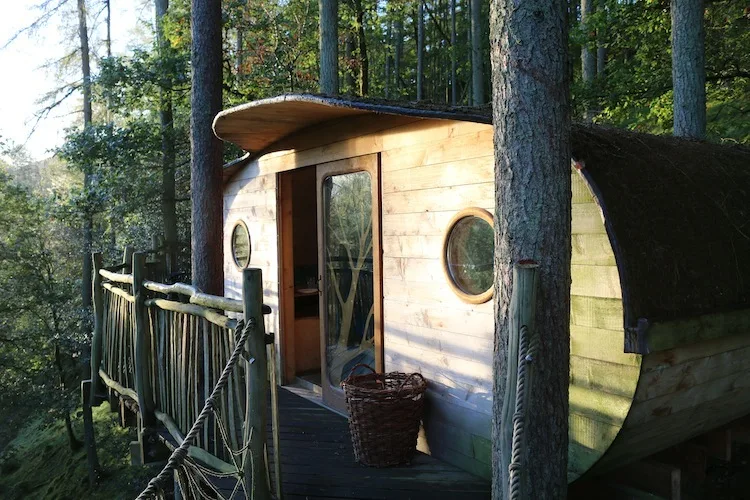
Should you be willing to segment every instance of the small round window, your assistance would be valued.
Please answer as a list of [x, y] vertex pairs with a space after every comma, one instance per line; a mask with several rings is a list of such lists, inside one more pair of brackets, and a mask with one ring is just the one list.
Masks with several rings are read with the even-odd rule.
[[493, 220], [491, 214], [484, 209], [476, 208], [469, 208], [458, 213], [451, 222], [445, 235], [443, 253], [444, 271], [453, 291], [464, 301], [472, 303], [482, 303], [487, 301], [492, 297], [494, 280], [494, 237]]
[[251, 248], [251, 244], [249, 231], [245, 223], [240, 220], [233, 228], [231, 240], [231, 246], [233, 258], [236, 266], [242, 269], [247, 268], [250, 262]]

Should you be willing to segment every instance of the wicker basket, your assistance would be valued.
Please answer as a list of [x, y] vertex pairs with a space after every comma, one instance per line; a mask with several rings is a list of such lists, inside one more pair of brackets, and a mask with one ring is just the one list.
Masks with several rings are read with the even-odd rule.
[[409, 462], [414, 454], [425, 401], [426, 380], [418, 373], [408, 374], [397, 372], [377, 373], [370, 367], [366, 365], [357, 365], [351, 371], [360, 366], [370, 369], [373, 373], [361, 375], [351, 375], [342, 382], [349, 414], [349, 424], [353, 447], [356, 460], [365, 465], [380, 467], [395, 465]]

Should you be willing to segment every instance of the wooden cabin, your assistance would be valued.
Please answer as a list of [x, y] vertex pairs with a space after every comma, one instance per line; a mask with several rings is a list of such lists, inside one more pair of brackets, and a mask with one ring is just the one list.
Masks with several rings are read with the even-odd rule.
[[[488, 110], [452, 109], [345, 100], [307, 95], [290, 95], [246, 104], [220, 113], [213, 124], [217, 137], [237, 145], [249, 154], [225, 168], [224, 209], [225, 293], [239, 294], [242, 266], [262, 268], [267, 302], [273, 308], [266, 329], [276, 333], [281, 380], [287, 384], [302, 378], [320, 387], [323, 403], [344, 412], [340, 382], [361, 362], [386, 371], [421, 372], [428, 381], [428, 408], [418, 448], [484, 477], [490, 476], [493, 335], [492, 269], [494, 193], [493, 133]], [[653, 453], [750, 413], [750, 151], [600, 128], [575, 126], [572, 135], [572, 245], [569, 480], [607, 470]]]

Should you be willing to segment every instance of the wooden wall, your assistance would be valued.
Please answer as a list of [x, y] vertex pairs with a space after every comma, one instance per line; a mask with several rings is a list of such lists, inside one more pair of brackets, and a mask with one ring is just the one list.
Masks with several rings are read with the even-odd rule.
[[384, 293], [384, 338], [386, 370], [422, 373], [429, 381], [428, 412], [419, 448], [486, 478], [491, 474], [490, 433], [494, 323], [492, 301], [478, 305], [465, 304], [451, 291], [443, 272], [441, 257], [443, 238], [450, 220], [458, 210], [474, 206], [494, 210], [494, 166], [491, 128], [485, 125], [455, 123], [450, 126], [438, 127], [427, 134], [416, 134], [411, 144], [385, 151], [381, 156]]
[[[490, 432], [494, 325], [492, 301], [477, 306], [461, 302], [450, 290], [443, 274], [440, 258], [442, 240], [449, 221], [457, 211], [474, 205], [494, 211], [492, 127], [477, 123], [418, 119], [385, 115], [360, 117], [323, 124], [288, 141], [298, 148], [269, 154], [251, 163], [231, 179], [225, 194], [225, 233], [227, 293], [238, 293], [240, 279], [229, 254], [228, 240], [235, 217], [243, 217], [250, 229], [253, 246], [252, 264], [264, 269], [268, 303], [274, 310], [268, 329], [278, 332], [278, 276], [275, 173], [366, 154], [381, 153], [382, 220], [385, 370], [420, 371], [429, 381], [428, 415], [419, 443], [421, 449], [487, 478], [491, 470]], [[583, 180], [573, 172], [573, 267], [571, 324], [570, 451], [570, 479], [577, 477], [599, 459], [619, 433], [637, 384], [641, 357], [623, 353], [624, 338], [621, 296], [618, 273], [599, 209]]]
[[257, 163], [253, 163], [234, 176], [224, 187], [224, 268], [225, 281], [224, 292], [228, 297], [241, 298], [242, 272], [234, 263], [231, 252], [231, 239], [232, 229], [238, 220], [243, 220], [248, 226], [251, 242], [251, 252], [250, 267], [257, 267], [262, 270], [264, 285], [264, 303], [271, 307], [272, 313], [266, 316], [266, 332], [278, 332], [279, 316], [279, 288], [277, 218], [276, 175], [272, 173], [261, 174]]
[[[595, 472], [605, 472], [621, 464], [633, 461], [726, 424], [750, 413], [750, 331], [743, 334], [685, 345], [643, 356], [640, 379], [631, 411], [618, 438], [607, 453], [596, 466]], [[686, 328], [685, 321], [675, 322], [681, 328]], [[694, 322], [701, 322], [699, 317]]]
[[624, 321], [620, 282], [613, 251], [608, 238], [600, 210], [582, 177], [574, 170], [572, 174], [572, 229], [571, 344], [569, 400], [570, 407], [569, 428], [569, 481], [577, 478], [602, 457], [617, 436], [630, 409], [632, 399], [638, 383], [641, 360], [641, 355], [624, 353]]

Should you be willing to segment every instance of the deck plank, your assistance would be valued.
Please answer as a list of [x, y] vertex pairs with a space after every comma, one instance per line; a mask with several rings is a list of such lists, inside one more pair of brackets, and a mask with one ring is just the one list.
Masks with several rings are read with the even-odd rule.
[[[283, 388], [279, 392], [282, 479], [285, 498], [386, 499], [390, 500], [411, 499], [415, 500], [424, 499], [434, 500], [470, 498], [475, 499], [490, 498], [490, 482], [419, 452], [411, 464], [399, 467], [381, 468], [366, 467], [355, 462], [350, 440], [347, 419]], [[272, 458], [273, 446], [269, 441], [269, 454]]]

